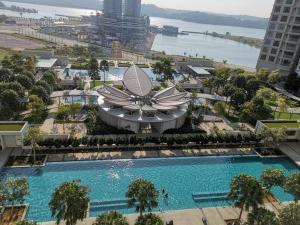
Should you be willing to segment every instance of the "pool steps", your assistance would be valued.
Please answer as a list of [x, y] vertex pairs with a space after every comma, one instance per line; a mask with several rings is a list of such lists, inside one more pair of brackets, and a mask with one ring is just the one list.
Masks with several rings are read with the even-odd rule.
[[213, 192], [195, 193], [192, 194], [193, 200], [196, 202], [200, 201], [217, 200], [222, 200], [227, 199], [227, 196], [229, 192], [227, 191], [225, 192]]
[[93, 211], [102, 211], [107, 210], [120, 209], [124, 209], [128, 208], [128, 199], [112, 199], [112, 200], [94, 201], [90, 203], [90, 210]]

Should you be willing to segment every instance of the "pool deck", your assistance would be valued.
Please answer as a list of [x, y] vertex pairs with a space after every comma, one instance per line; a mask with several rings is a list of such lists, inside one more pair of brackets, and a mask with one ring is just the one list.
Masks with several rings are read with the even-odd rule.
[[48, 162], [76, 161], [81, 160], [81, 161], [86, 160], [106, 160], [129, 159], [152, 158], [157, 158], [180, 157], [188, 157], [207, 156], [216, 155], [220, 156], [225, 155], [248, 155], [253, 153], [250, 148], [236, 148], [232, 149], [206, 149], [198, 150], [200, 149], [178, 150], [170, 150], [148, 151], [128, 151], [124, 152], [118, 151], [114, 152], [84, 153], [79, 153], [57, 154], [52, 154], [48, 156]]
[[[240, 210], [238, 208], [230, 207], [213, 207], [209, 208], [205, 208], [178, 210], [159, 212], [155, 214], [159, 215], [164, 222], [164, 224], [172, 220], [174, 221], [174, 225], [206, 225], [202, 222], [202, 218], [206, 218], [209, 225], [226, 225], [226, 221], [230, 221], [238, 219], [239, 214]], [[278, 210], [288, 205], [291, 202], [283, 202], [281, 203], [275, 203], [277, 204], [270, 203], [266, 203], [265, 206], [268, 209], [278, 214]], [[78, 222], [77, 225], [92, 225], [96, 218], [91, 217], [82, 221]], [[134, 225], [134, 223], [138, 216], [138, 214], [130, 214], [126, 216], [128, 221], [130, 225]], [[242, 218], [243, 222], [247, 220], [247, 211], [244, 211]], [[55, 222], [50, 222], [38, 223], [41, 225], [55, 225]], [[65, 225], [65, 223], [63, 222], [60, 224]]]
[[300, 166], [300, 143], [294, 142], [296, 143], [292, 143], [292, 142], [290, 143], [282, 143], [279, 145], [279, 149], [292, 160], [299, 166]]

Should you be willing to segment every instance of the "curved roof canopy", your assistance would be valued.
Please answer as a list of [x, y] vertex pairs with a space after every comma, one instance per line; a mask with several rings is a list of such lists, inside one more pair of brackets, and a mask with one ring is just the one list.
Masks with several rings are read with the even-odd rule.
[[152, 88], [152, 83], [150, 79], [147, 75], [142, 69], [135, 65], [134, 65], [130, 67], [129, 67], [125, 74], [123, 78], [123, 82], [125, 86], [132, 94], [142, 97], [146, 96], [151, 92]]

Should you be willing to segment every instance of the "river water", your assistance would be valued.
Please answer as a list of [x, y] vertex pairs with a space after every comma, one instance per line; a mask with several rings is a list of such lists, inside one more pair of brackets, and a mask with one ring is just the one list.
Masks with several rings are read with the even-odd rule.
[[[153, 44], [152, 50], [159, 51], [164, 51], [168, 54], [185, 55], [183, 54], [200, 57], [204, 56], [220, 62], [224, 60], [231, 64], [254, 68], [256, 64], [259, 54], [259, 49], [240, 43], [234, 41], [217, 38], [200, 34], [179, 35], [178, 37], [167, 36], [159, 34], [157, 35]], [[260, 29], [246, 28], [240, 27], [211, 25], [187, 22], [179, 20], [151, 17], [151, 25], [163, 26], [164, 25], [171, 25], [179, 27], [179, 31], [187, 31], [206, 32], [204, 31], [223, 33], [230, 32], [231, 34], [258, 38], [263, 38], [266, 30]], [[39, 14], [23, 14], [23, 17], [41, 18], [46, 17], [58, 18], [57, 14], [71, 16], [91, 15], [97, 12], [94, 10], [69, 8], [19, 3], [3, 1], [6, 5], [15, 5], [27, 8], [33, 8], [38, 10]], [[5, 14], [11, 16], [20, 16], [20, 13], [4, 10], [0, 10], [0, 14]]]

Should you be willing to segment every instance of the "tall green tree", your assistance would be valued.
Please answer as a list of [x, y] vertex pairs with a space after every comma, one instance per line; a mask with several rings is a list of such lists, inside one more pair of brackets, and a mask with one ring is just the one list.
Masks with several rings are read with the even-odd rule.
[[82, 186], [80, 181], [75, 181], [62, 183], [59, 187], [55, 189], [54, 194], [53, 192], [49, 206], [53, 217], [55, 217], [58, 225], [63, 219], [66, 223], [66, 225], [75, 225], [78, 220], [82, 220], [86, 217], [89, 203], [90, 200], [88, 195], [90, 191], [86, 186]]
[[129, 224], [126, 218], [119, 213], [115, 211], [111, 211], [109, 212], [103, 213], [103, 214], [98, 216], [93, 224], [94, 225], [129, 225]]
[[277, 218], [275, 213], [268, 210], [264, 208], [259, 208], [255, 210], [248, 214], [248, 218], [247, 225], [280, 225], [278, 218]]
[[284, 172], [280, 169], [269, 168], [269, 169], [264, 170], [261, 175], [260, 178], [262, 185], [262, 186], [266, 188], [268, 192], [271, 192], [271, 190], [274, 186], [278, 186], [282, 187], [285, 181], [285, 177]]
[[95, 57], [91, 57], [91, 58], [88, 64], [89, 70], [89, 75], [92, 80], [93, 80], [94, 86], [96, 85], [96, 80], [99, 79], [100, 79], [99, 72], [99, 66], [98, 61]]
[[263, 204], [263, 199], [265, 194], [260, 184], [256, 179], [255, 177], [244, 174], [241, 174], [241, 175], [234, 177], [231, 183], [230, 188], [231, 189], [229, 195], [228, 194], [229, 199], [233, 200], [235, 207], [241, 208], [240, 209], [240, 213], [238, 219], [240, 222], [241, 220], [242, 214], [244, 210], [244, 209], [249, 210], [251, 207], [254, 211], [258, 208], [259, 204]]
[[30, 128], [26, 136], [25, 135], [25, 140], [29, 143], [31, 144], [33, 156], [33, 162], [35, 165], [36, 161], [36, 152], [39, 148], [40, 147], [38, 143], [42, 140], [44, 136], [43, 135], [39, 128], [33, 127], [31, 128]]
[[100, 69], [104, 74], [104, 84], [106, 81], [106, 72], [109, 71], [109, 64], [107, 60], [102, 60], [100, 63]]
[[24, 75], [20, 75], [16, 77], [16, 81], [22, 85], [26, 90], [30, 90], [28, 89], [32, 88], [33, 84], [34, 84], [30, 78]]
[[280, 212], [279, 216], [280, 224], [283, 225], [299, 225], [300, 223], [300, 204], [298, 204], [294, 203], [296, 204], [291, 204], [286, 207], [283, 208]]
[[247, 100], [247, 96], [245, 90], [240, 88], [237, 88], [234, 93], [231, 97], [231, 103], [236, 110], [239, 111], [242, 106]]
[[150, 182], [146, 180], [140, 179], [138, 179], [129, 185], [128, 190], [126, 194], [126, 196], [128, 199], [128, 206], [131, 207], [136, 206], [136, 211], [140, 213], [141, 217], [146, 210], [150, 211], [158, 206], [158, 199], [159, 193], [156, 189], [154, 185]]
[[22, 204], [24, 203], [25, 199], [26, 196], [30, 194], [29, 186], [27, 178], [16, 178], [8, 177], [6, 182], [5, 185], [6, 189], [7, 187], [8, 198], [8, 202], [11, 206], [11, 213], [12, 217], [14, 214], [14, 210], [15, 206], [17, 203]]
[[153, 65], [153, 72], [156, 74], [163, 75], [165, 80], [172, 80], [175, 78], [173, 77], [174, 69], [172, 68], [172, 64], [170, 60], [170, 59], [165, 58], [158, 62]]
[[288, 192], [294, 196], [295, 202], [298, 202], [300, 198], [300, 172], [296, 172], [287, 177], [284, 185], [284, 189], [287, 193]]
[[48, 104], [50, 101], [50, 96], [47, 90], [42, 86], [38, 85], [34, 85], [30, 91], [30, 95], [35, 95], [42, 99], [45, 104]]
[[44, 103], [42, 99], [35, 95], [30, 95], [29, 98], [28, 108], [31, 112], [31, 115], [32, 119], [35, 124], [39, 123], [43, 118], [43, 116], [47, 113], [45, 104]]
[[9, 82], [13, 81], [15, 77], [13, 73], [10, 69], [5, 68], [1, 68], [3, 69], [0, 69], [0, 81], [3, 82]]
[[12, 111], [18, 111], [20, 107], [19, 95], [18, 94], [16, 91], [8, 89], [8, 90], [3, 91], [0, 95], [0, 101], [3, 107], [4, 108], [8, 110], [10, 109]]

